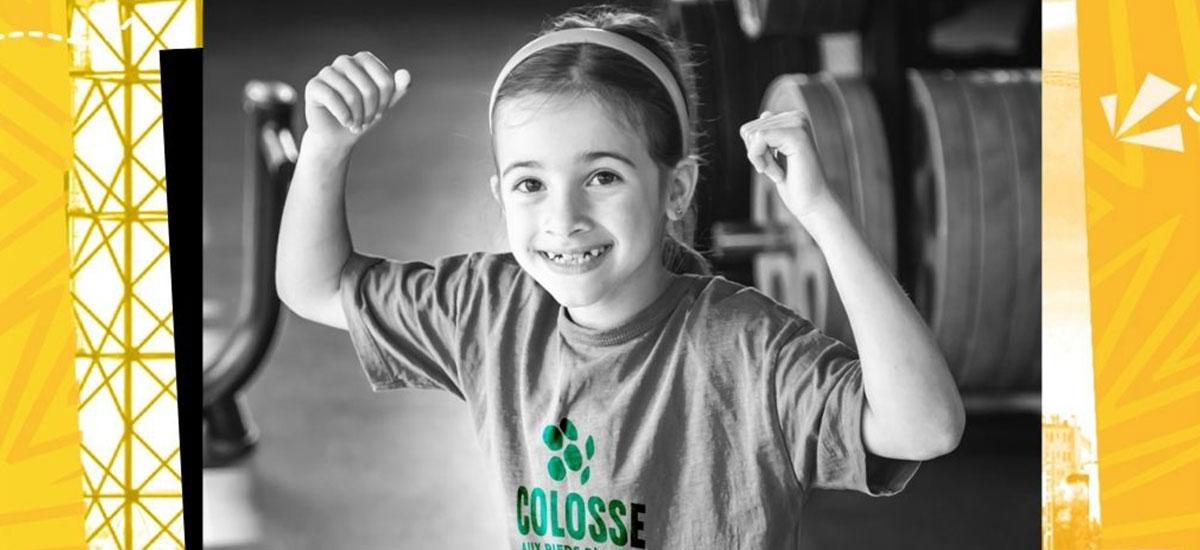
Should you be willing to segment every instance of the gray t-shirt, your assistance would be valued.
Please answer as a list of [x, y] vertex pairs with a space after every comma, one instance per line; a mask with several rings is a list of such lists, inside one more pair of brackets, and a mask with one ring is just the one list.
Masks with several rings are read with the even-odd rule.
[[433, 265], [353, 256], [342, 273], [342, 299], [352, 341], [373, 389], [442, 388], [467, 402], [483, 451], [499, 472], [510, 545], [515, 548], [795, 548], [799, 542], [800, 512], [809, 488], [849, 489], [880, 496], [902, 491], [919, 464], [867, 456], [860, 430], [864, 398], [859, 361], [851, 350], [759, 291], [716, 277], [677, 273], [666, 293], [622, 326], [604, 331], [583, 328], [507, 254], [478, 253], [442, 258]]

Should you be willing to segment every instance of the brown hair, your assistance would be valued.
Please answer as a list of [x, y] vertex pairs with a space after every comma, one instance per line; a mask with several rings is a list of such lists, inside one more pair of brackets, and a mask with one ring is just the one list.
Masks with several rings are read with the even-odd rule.
[[[665, 171], [685, 158], [685, 151], [694, 151], [697, 131], [693, 121], [686, 130], [690, 143], [683, 144], [674, 104], [667, 91], [655, 75], [633, 57], [604, 46], [576, 43], [550, 47], [533, 54], [512, 70], [497, 91], [495, 103], [529, 94], [575, 97], [589, 95], [596, 98], [631, 128], [641, 129], [651, 157]], [[651, 51], [666, 65], [678, 82], [686, 100], [690, 122], [696, 119], [696, 93], [690, 59], [686, 48], [669, 37], [652, 16], [614, 5], [596, 5], [574, 9], [547, 21], [538, 35], [573, 28], [597, 28], [620, 34], [637, 42]], [[691, 235], [684, 221], [694, 217], [694, 205], [689, 205], [689, 215], [678, 221], [668, 223], [662, 249], [664, 266], [672, 272], [710, 274], [709, 262], [690, 246]]]

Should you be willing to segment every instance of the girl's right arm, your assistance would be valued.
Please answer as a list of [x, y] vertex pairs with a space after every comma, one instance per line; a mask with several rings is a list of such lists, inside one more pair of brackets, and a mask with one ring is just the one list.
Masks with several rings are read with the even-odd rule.
[[410, 80], [408, 72], [402, 69], [393, 73], [370, 52], [360, 52], [354, 56], [342, 55], [307, 82], [305, 90], [305, 111], [307, 124], [282, 217], [277, 253], [276, 286], [281, 300], [302, 317], [336, 328], [347, 329], [347, 323], [341, 307], [340, 282], [342, 269], [354, 252], [345, 213], [345, 186], [351, 152], [360, 137], [380, 121], [384, 113], [404, 95]]

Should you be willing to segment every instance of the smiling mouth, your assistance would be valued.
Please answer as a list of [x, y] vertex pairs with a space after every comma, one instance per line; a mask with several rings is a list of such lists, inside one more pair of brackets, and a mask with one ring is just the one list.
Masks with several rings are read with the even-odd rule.
[[582, 251], [569, 253], [557, 253], [540, 250], [536, 251], [546, 259], [556, 264], [568, 266], [586, 263], [607, 253], [612, 247], [612, 245], [603, 245], [595, 248]]

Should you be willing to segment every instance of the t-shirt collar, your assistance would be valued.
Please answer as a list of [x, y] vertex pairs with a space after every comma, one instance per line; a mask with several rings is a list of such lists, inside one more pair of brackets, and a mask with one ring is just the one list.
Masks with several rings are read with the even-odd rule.
[[559, 305], [558, 320], [558, 327], [565, 338], [571, 342], [601, 346], [617, 345], [649, 332], [656, 327], [674, 310], [680, 299], [694, 282], [695, 277], [673, 274], [669, 284], [662, 294], [653, 302], [624, 323], [610, 329], [592, 329], [578, 324], [569, 318], [566, 307]]

